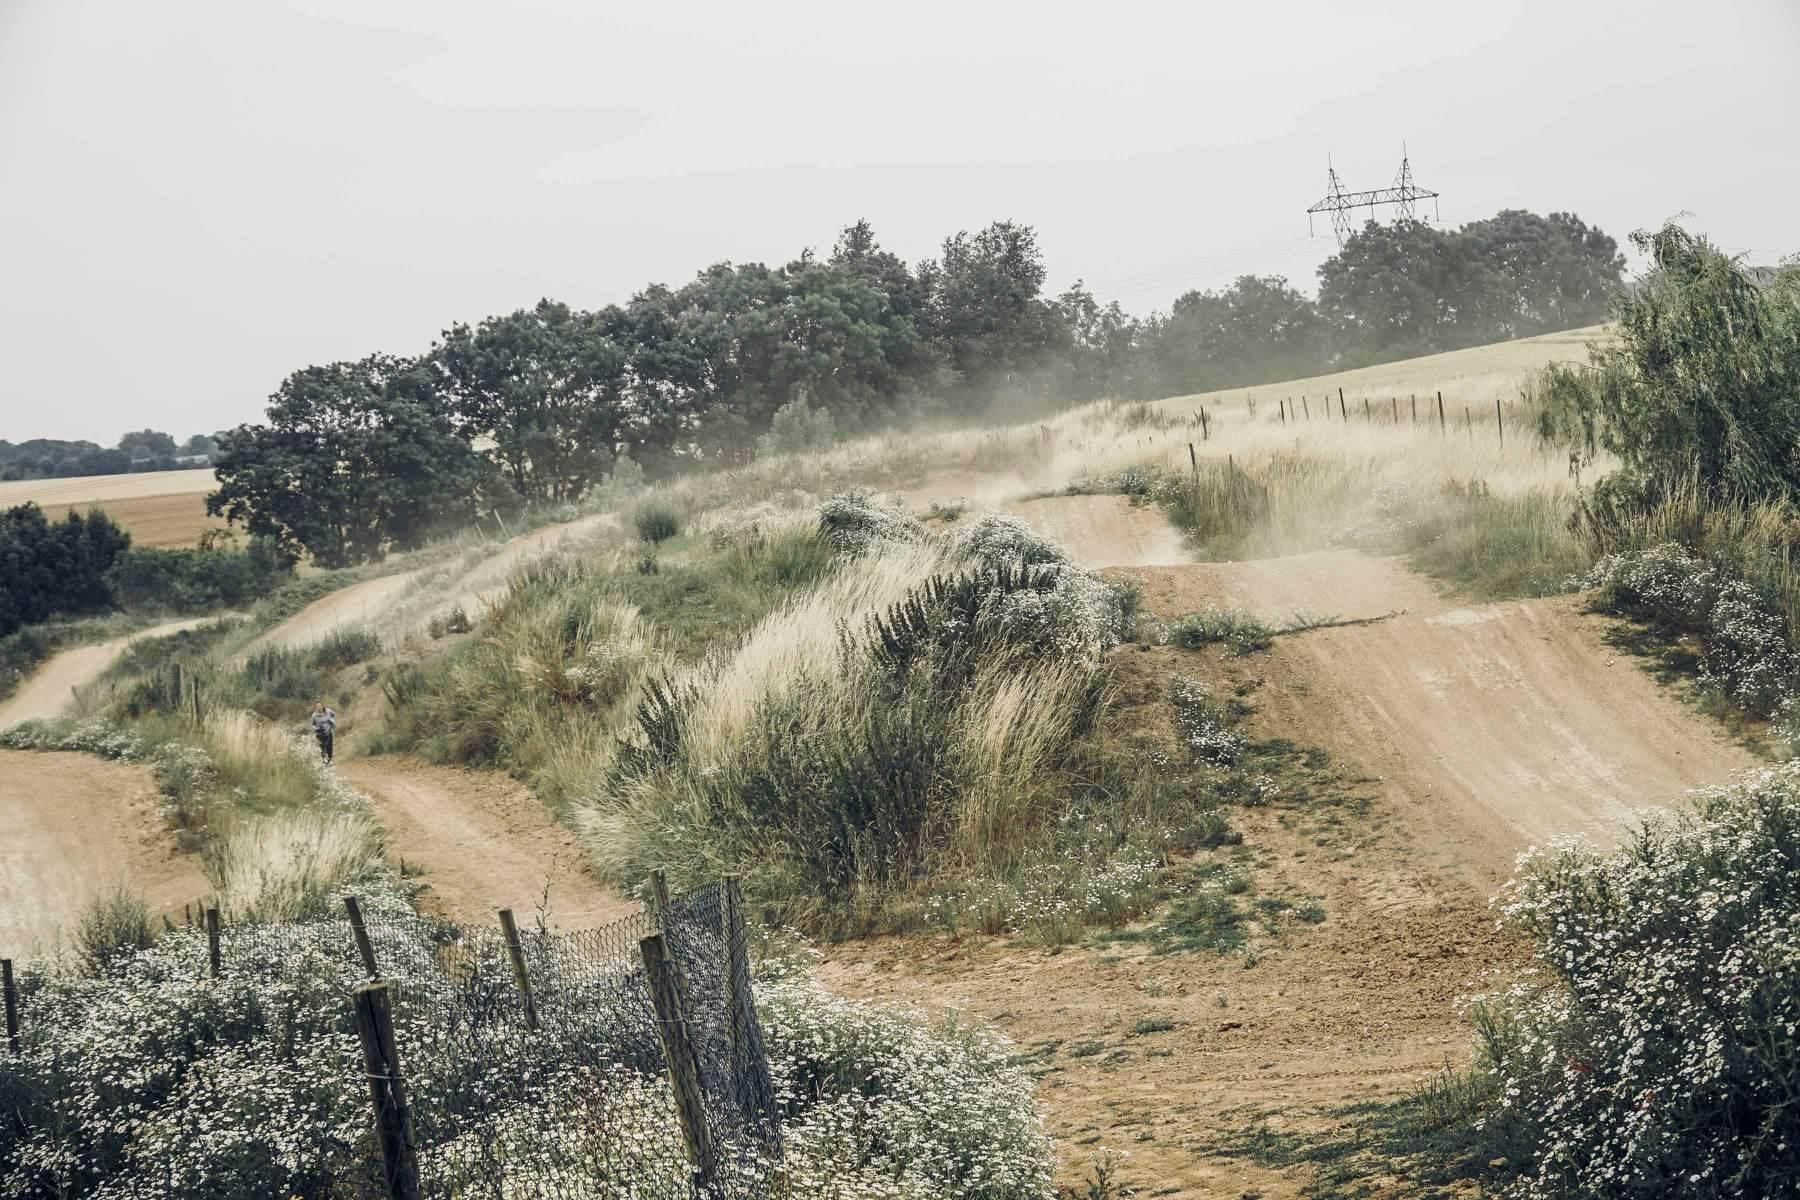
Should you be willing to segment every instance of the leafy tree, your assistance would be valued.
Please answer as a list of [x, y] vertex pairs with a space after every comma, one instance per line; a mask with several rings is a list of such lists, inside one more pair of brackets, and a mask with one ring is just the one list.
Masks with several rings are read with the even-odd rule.
[[799, 390], [793, 399], [776, 410], [768, 431], [757, 439], [757, 451], [763, 456], [825, 448], [832, 444], [836, 436], [835, 423], [829, 409], [810, 407], [806, 391]]
[[1606, 317], [1612, 293], [1618, 288], [1625, 264], [1614, 239], [1567, 213], [1553, 213], [1547, 218], [1521, 210], [1504, 210], [1491, 218], [1464, 225], [1457, 235], [1471, 256], [1499, 272], [1490, 334], [1494, 337], [1518, 337], [1594, 324]]
[[221, 487], [207, 498], [208, 512], [245, 525], [251, 534], [271, 538], [290, 561], [304, 551], [325, 568], [381, 559], [390, 549], [415, 549], [434, 531], [466, 524], [473, 517], [487, 474], [485, 464], [458, 432], [435, 390], [432, 372], [417, 361], [378, 355], [356, 362], [309, 367], [291, 374], [271, 398], [266, 425], [242, 425], [222, 435], [221, 454], [215, 461]]
[[36, 504], [29, 503], [0, 512], [0, 637], [25, 625], [38, 623], [54, 615], [101, 611], [112, 603], [105, 576], [115, 559], [129, 547], [130, 537], [97, 508], [85, 516], [72, 511], [56, 524], [48, 522]]
[[1638, 488], [1646, 500], [1691, 479], [1713, 500], [1800, 495], [1800, 277], [1788, 273], [1765, 284], [1703, 238], [1670, 223], [1657, 232], [1633, 234], [1632, 241], [1651, 257], [1652, 269], [1640, 286], [1617, 299], [1618, 339], [1591, 349], [1592, 369], [1553, 367], [1546, 375], [1545, 433], [1604, 447], [1618, 455], [1636, 478], [1614, 482], [1601, 499], [1608, 504], [1625, 499], [1620, 489]]
[[928, 296], [926, 331], [960, 383], [965, 399], [992, 393], [1039, 366], [1045, 355], [1067, 345], [1067, 331], [1057, 323], [1054, 310], [1038, 298], [1046, 273], [1034, 228], [1001, 220], [972, 235], [965, 231], [944, 240], [940, 260], [922, 264], [918, 274]]
[[134, 459], [170, 458], [177, 452], [176, 443], [169, 434], [149, 429], [124, 434], [118, 444], [118, 449], [127, 453]]
[[211, 456], [219, 453], [219, 443], [214, 437], [203, 434], [194, 434], [187, 439], [180, 448], [179, 453], [184, 456], [205, 455]]
[[610, 335], [606, 318], [543, 299], [535, 308], [489, 319], [473, 329], [460, 323], [447, 331], [430, 357], [463, 437], [490, 439], [494, 458], [517, 495], [528, 504], [571, 502], [610, 469], [632, 415], [624, 399], [628, 355]]
[[1316, 307], [1281, 276], [1245, 276], [1240, 276], [1225, 292], [1193, 291], [1177, 298], [1167, 319], [1156, 324], [1150, 338], [1157, 361], [1157, 381], [1166, 392], [1199, 391], [1304, 375], [1322, 368], [1328, 362], [1326, 333]]

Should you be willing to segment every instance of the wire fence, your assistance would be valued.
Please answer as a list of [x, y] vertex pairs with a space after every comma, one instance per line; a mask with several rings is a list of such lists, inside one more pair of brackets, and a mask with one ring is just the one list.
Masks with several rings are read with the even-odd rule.
[[[604, 1196], [717, 1198], [756, 1195], [781, 1161], [780, 1113], [756, 1011], [735, 879], [668, 899], [658, 880], [646, 910], [599, 929], [554, 931], [542, 915], [519, 924], [504, 910], [493, 927], [458, 926], [389, 902], [366, 912], [351, 899], [345, 916], [275, 924], [224, 922], [207, 913], [163, 939], [171, 961], [205, 991], [209, 975], [257, 997], [265, 1036], [289, 1047], [281, 1059], [307, 1062], [318, 1077], [318, 1112], [298, 1115], [290, 1152], [332, 1196], [547, 1198]], [[25, 1005], [9, 1007], [8, 1030], [34, 1042], [71, 1034], [50, 1026], [75, 1017]], [[183, 1194], [173, 1177], [164, 1195]]]

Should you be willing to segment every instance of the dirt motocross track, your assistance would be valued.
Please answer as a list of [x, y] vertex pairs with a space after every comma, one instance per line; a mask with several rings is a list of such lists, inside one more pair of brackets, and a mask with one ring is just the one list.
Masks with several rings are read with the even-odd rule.
[[[1371, 622], [1280, 637], [1266, 655], [1123, 646], [1113, 654], [1127, 724], [1166, 729], [1168, 677], [1197, 674], [1219, 695], [1242, 691], [1254, 705], [1250, 734], [1320, 748], [1369, 796], [1368, 810], [1334, 833], [1278, 805], [1236, 810], [1231, 818], [1255, 853], [1253, 896], [1317, 896], [1327, 916], [1318, 926], [1295, 923], [1255, 944], [1255, 954], [1151, 953], [1140, 944], [1081, 945], [1055, 952], [989, 938], [904, 938], [832, 947], [821, 973], [844, 993], [952, 1009], [995, 1024], [1017, 1042], [1062, 1155], [1060, 1182], [1080, 1191], [1100, 1150], [1122, 1153], [1117, 1180], [1141, 1195], [1234, 1198], [1340, 1194], [1316, 1166], [1258, 1156], [1257, 1145], [1358, 1144], [1345, 1105], [1398, 1098], [1469, 1054], [1473, 1033], [1458, 999], [1496, 986], [1526, 964], [1529, 949], [1496, 929], [1488, 901], [1525, 847], [1570, 832], [1610, 841], [1635, 807], [1672, 801], [1692, 786], [1721, 781], [1754, 760], [1604, 641], [1605, 620], [1585, 614], [1573, 598], [1458, 607], [1396, 562], [1338, 550], [1255, 562], [1136, 566], [1103, 572], [1139, 581], [1146, 609], [1164, 619], [1213, 606], [1245, 608], [1279, 626], [1297, 610]], [[1136, 555], [1143, 513], [1111, 498], [1083, 498], [1084, 508], [1044, 522], [1093, 566]], [[1360, 1163], [1357, 1194], [1414, 1195], [1404, 1164], [1363, 1143], [1340, 1160]], [[1110, 526], [1094, 501], [1113, 502], [1119, 519]]]

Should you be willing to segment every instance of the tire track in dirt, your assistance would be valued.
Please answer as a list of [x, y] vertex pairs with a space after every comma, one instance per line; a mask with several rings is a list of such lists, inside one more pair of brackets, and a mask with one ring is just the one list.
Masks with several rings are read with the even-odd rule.
[[394, 863], [423, 870], [420, 881], [430, 888], [420, 897], [420, 907], [466, 924], [488, 923], [498, 907], [510, 907], [522, 915], [536, 910], [548, 884], [552, 925], [567, 929], [591, 929], [637, 911], [639, 906], [596, 880], [587, 869], [587, 857], [572, 831], [557, 824], [548, 810], [522, 784], [498, 772], [437, 767], [406, 756], [384, 756], [339, 762], [338, 776], [368, 796], [385, 831], [387, 855]]

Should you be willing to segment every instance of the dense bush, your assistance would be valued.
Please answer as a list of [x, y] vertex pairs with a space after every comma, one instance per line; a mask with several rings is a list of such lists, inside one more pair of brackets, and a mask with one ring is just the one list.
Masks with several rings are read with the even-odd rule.
[[916, 541], [924, 535], [923, 526], [898, 506], [881, 504], [866, 488], [831, 496], [820, 506], [819, 527], [821, 535], [838, 551], [850, 555], [863, 554], [881, 543]]
[[1800, 271], [1784, 271], [1771, 280], [1761, 279], [1705, 240], [1671, 224], [1656, 232], [1635, 234], [1633, 240], [1655, 265], [1638, 288], [1619, 296], [1617, 340], [1592, 348], [1592, 367], [1552, 366], [1540, 386], [1539, 434], [1590, 453], [1598, 446], [1611, 451], [1660, 494], [1690, 481], [1709, 499], [1731, 501], [1800, 494], [1800, 406], [1793, 401], [1800, 392]]
[[177, 612], [199, 612], [225, 607], [242, 607], [261, 599], [291, 574], [292, 565], [269, 539], [253, 538], [245, 550], [220, 547], [179, 549], [133, 548], [117, 557], [106, 577], [114, 602], [127, 609], [165, 609]]
[[683, 524], [682, 513], [667, 500], [651, 499], [640, 503], [633, 512], [633, 524], [640, 540], [653, 545], [672, 539], [680, 534]]
[[151, 918], [148, 907], [142, 897], [120, 883], [92, 898], [79, 912], [73, 937], [76, 966], [89, 977], [103, 975], [116, 964], [151, 946], [153, 942]]
[[129, 535], [96, 508], [85, 516], [72, 511], [57, 523], [48, 522], [36, 504], [27, 504], [0, 511], [0, 637], [58, 614], [97, 612], [111, 607], [112, 596], [107, 584], [107, 572], [130, 545]]
[[1504, 1105], [1490, 1120], [1521, 1123], [1536, 1147], [1519, 1192], [1534, 1197], [1700, 1198], [1792, 1195], [1800, 1185], [1800, 1142], [1792, 1110], [1800, 1082], [1800, 763], [1791, 763], [1696, 793], [1682, 811], [1653, 813], [1612, 853], [1573, 840], [1529, 853], [1501, 903], [1506, 922], [1536, 939], [1540, 975], [1479, 1003], [1478, 1022]]
[[1768, 717], [1795, 690], [1800, 678], [1800, 655], [1791, 644], [1786, 616], [1758, 589], [1685, 548], [1673, 543], [1607, 556], [1572, 584], [1597, 591], [1596, 601], [1605, 608], [1655, 623], [1669, 634], [1698, 636], [1703, 648], [1699, 666], [1699, 681], [1751, 715]]
[[[179, 929], [89, 980], [30, 965], [20, 981], [27, 1022], [24, 1053], [0, 1059], [0, 1192], [23, 1197], [87, 1194], [237, 1198], [364, 1194], [377, 1153], [369, 1135], [368, 1092], [348, 997], [361, 978], [344, 921], [228, 925], [224, 977], [206, 979], [204, 936]], [[636, 1012], [609, 1011], [604, 986], [545, 978], [543, 1029], [517, 1041], [497, 1024], [451, 1028], [439, 1014], [472, 1010], [460, 987], [485, 987], [495, 1003], [511, 1003], [496, 982], [463, 982], [440, 967], [439, 949], [460, 940], [459, 930], [412, 918], [387, 878], [365, 878], [357, 886], [382, 973], [398, 985], [395, 1025], [421, 1141], [420, 1170], [432, 1195], [492, 1174], [498, 1149], [513, 1187], [528, 1188], [541, 1170], [582, 1194], [613, 1195], [626, 1162], [631, 1195], [649, 1198], [690, 1195], [674, 1102]], [[782, 1109], [783, 1181], [727, 1143], [720, 1200], [791, 1194], [875, 1200], [1049, 1200], [1052, 1157], [1008, 1043], [976, 1031], [835, 998], [800, 977], [763, 975], [755, 985], [771, 1068]]]

